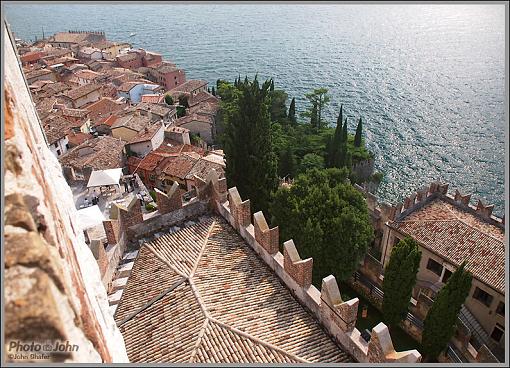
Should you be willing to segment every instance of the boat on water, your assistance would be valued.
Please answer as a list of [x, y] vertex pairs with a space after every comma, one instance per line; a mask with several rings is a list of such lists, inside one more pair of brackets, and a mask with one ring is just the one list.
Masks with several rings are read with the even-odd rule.
[[134, 33], [130, 33], [129, 37], [132, 37], [136, 35], [136, 33], [132, 32]]

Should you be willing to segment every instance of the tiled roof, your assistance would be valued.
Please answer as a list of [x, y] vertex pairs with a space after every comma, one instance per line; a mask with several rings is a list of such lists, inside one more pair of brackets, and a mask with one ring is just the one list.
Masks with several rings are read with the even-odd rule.
[[41, 51], [32, 51], [34, 52], [29, 52], [20, 56], [21, 61], [24, 62], [31, 62], [36, 61], [40, 59], [44, 56], [45, 56], [45, 52]]
[[68, 138], [69, 144], [71, 148], [79, 145], [87, 141], [88, 140], [93, 138], [94, 137], [90, 134], [79, 132], [80, 133], [70, 132], [68, 136]]
[[138, 81], [127, 81], [129, 82], [125, 82], [117, 88], [118, 91], [123, 92], [128, 92], [137, 85], [144, 84], [144, 82]]
[[135, 53], [127, 53], [125, 54], [121, 54], [116, 56], [117, 59], [121, 61], [128, 61], [137, 59], [139, 56]]
[[144, 130], [139, 131], [137, 135], [128, 143], [131, 144], [139, 143], [151, 140], [161, 128], [162, 130], [163, 124], [159, 122], [146, 127]]
[[98, 78], [102, 76], [100, 73], [95, 72], [91, 70], [80, 70], [74, 73], [76, 77], [89, 80], [93, 80]]
[[39, 70], [34, 70], [26, 73], [26, 78], [27, 80], [49, 74], [52, 74], [52, 71], [47, 69], [37, 69]]
[[188, 123], [195, 122], [200, 122], [211, 125], [213, 124], [213, 122], [209, 116], [207, 116], [195, 113], [191, 113], [193, 114], [187, 115], [185, 116], [177, 119], [174, 124], [179, 127]]
[[505, 255], [504, 232], [496, 226], [488, 224], [475, 216], [450, 203], [438, 198], [396, 222], [390, 223], [392, 227], [414, 238], [426, 248], [432, 251], [453, 264], [459, 266], [465, 259], [467, 263], [467, 268], [476, 278], [504, 294], [505, 282]]
[[151, 103], [156, 104], [164, 102], [164, 95], [162, 94], [146, 94], [141, 96], [141, 102], [144, 103]]
[[154, 68], [159, 72], [163, 74], [168, 73], [170, 73], [179, 70], [176, 66], [175, 64], [164, 62], [166, 63], [162, 63], [156, 67]]
[[207, 177], [208, 173], [214, 168], [218, 174], [220, 178], [224, 177], [224, 167], [217, 163], [201, 158], [195, 164], [187, 175], [186, 174], [186, 179], [193, 179], [194, 175], [196, 175], [201, 178]]
[[204, 218], [199, 223], [160, 237], [143, 245], [133, 267], [115, 316], [125, 341], [128, 356], [131, 362], [214, 363], [237, 363], [330, 362], [343, 363], [351, 361], [348, 355], [324, 331], [315, 318], [301, 306], [270, 269], [222, 218], [214, 216]]
[[64, 108], [62, 111], [62, 115], [65, 116], [73, 117], [82, 118], [88, 115], [89, 113], [90, 112], [85, 109], [80, 109]]
[[89, 94], [101, 88], [101, 86], [93, 83], [91, 83], [76, 88], [64, 93], [66, 96], [73, 100], [76, 100]]
[[173, 92], [177, 92], [190, 93], [199, 88], [203, 87], [207, 85], [207, 82], [203, 80], [189, 80], [184, 83], [170, 90]]
[[64, 138], [68, 133], [69, 129], [71, 129], [73, 124], [69, 121], [59, 116], [53, 116], [43, 122], [43, 129], [46, 135], [49, 144], [53, 144], [60, 139]]
[[155, 114], [161, 117], [164, 117], [175, 112], [176, 108], [172, 106], [144, 102], [140, 102], [140, 103], [133, 107], [133, 110], [141, 110], [146, 112], [150, 111]]
[[180, 155], [176, 157], [173, 157], [167, 161], [165, 167], [163, 168], [163, 172], [168, 175], [182, 179], [185, 179], [188, 174], [198, 160], [189, 156], [185, 155]]
[[197, 95], [191, 98], [189, 103], [190, 107], [192, 107], [204, 102], [208, 101], [212, 103], [219, 103], [219, 99], [213, 95], [206, 91], [200, 91]]
[[[153, 152], [151, 152], [148, 154], [142, 159], [137, 158], [138, 162], [128, 162], [129, 164], [134, 165], [136, 169], [150, 171], [152, 171], [167, 157]], [[128, 159], [135, 158], [134, 156], [133, 156]]]
[[84, 108], [90, 112], [90, 117], [93, 121], [100, 118], [108, 116], [118, 111], [122, 110], [125, 106], [124, 104], [120, 104], [109, 98], [105, 97], [98, 101]]
[[95, 170], [102, 170], [123, 167], [122, 158], [125, 142], [119, 139], [109, 136], [101, 136], [89, 140], [70, 150], [59, 158], [59, 160], [63, 166], [69, 166], [81, 170], [87, 167], [89, 167]]
[[125, 127], [138, 132], [142, 130], [151, 124], [150, 120], [147, 116], [133, 114], [129, 114], [119, 118], [112, 126], [112, 130], [113, 129], [121, 127]]

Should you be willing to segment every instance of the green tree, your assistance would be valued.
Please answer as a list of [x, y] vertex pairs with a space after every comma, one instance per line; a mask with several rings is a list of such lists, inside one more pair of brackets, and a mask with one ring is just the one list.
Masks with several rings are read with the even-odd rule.
[[337, 119], [336, 126], [334, 134], [332, 138], [329, 142], [328, 155], [328, 167], [339, 167], [337, 162], [338, 152], [341, 148], [342, 142], [342, 133], [343, 111], [343, 105], [341, 105], [339, 115]]
[[181, 106], [177, 106], [176, 108], [176, 112], [177, 118], [178, 118], [182, 117], [186, 115], [186, 111], [185, 107]]
[[288, 117], [291, 124], [294, 125], [297, 123], [296, 115], [295, 98], [293, 97], [289, 108]]
[[287, 113], [286, 102], [288, 95], [284, 91], [280, 90], [274, 90], [269, 92], [270, 106], [269, 111], [270, 109], [270, 115], [271, 121], [278, 122], [285, 124], [287, 123]]
[[294, 178], [296, 171], [296, 160], [291, 146], [289, 145], [284, 149], [280, 155], [278, 170], [278, 174], [281, 178], [286, 177]]
[[270, 84], [270, 91], [274, 91], [274, 83], [273, 79], [271, 79]]
[[[322, 113], [325, 107], [329, 103], [330, 99], [328, 93], [328, 89], [324, 88], [320, 88], [318, 89], [314, 89], [312, 93], [307, 93], [305, 96], [311, 104], [311, 108], [304, 112], [302, 116], [313, 118], [314, 120], [311, 126], [317, 127], [317, 129], [321, 129], [323, 126]], [[315, 115], [317, 117], [312, 117]]]
[[188, 97], [186, 95], [182, 94], [178, 97], [179, 105], [184, 107], [185, 108], [189, 108]]
[[[261, 86], [256, 78], [250, 83], [247, 78], [236, 88], [239, 92], [227, 107], [225, 111], [226, 119], [224, 150], [226, 158], [226, 175], [229, 185], [236, 186], [243, 198], [250, 199], [253, 212], [262, 210], [267, 212], [271, 194], [278, 188], [277, 165], [277, 160], [273, 151], [271, 135], [271, 123], [268, 107], [270, 102], [268, 98], [270, 81], [266, 81]], [[219, 106], [224, 109], [224, 104]]]
[[293, 185], [289, 188], [280, 187], [274, 197], [271, 208], [272, 224], [280, 226], [280, 240], [287, 240], [292, 238], [295, 242], [300, 254], [303, 258], [314, 257], [314, 266], [313, 279], [314, 285], [319, 286], [323, 277], [332, 274], [340, 280], [347, 280], [358, 267], [360, 262], [373, 238], [373, 230], [366, 203], [362, 195], [347, 182], [347, 169], [330, 168], [321, 170], [317, 169], [310, 170], [296, 178]]
[[321, 169], [325, 166], [323, 157], [317, 154], [313, 153], [307, 153], [303, 158], [300, 167], [300, 172], [306, 172], [307, 170], [314, 169]]
[[214, 85], [211, 90], [211, 94], [215, 96], [216, 96], [216, 91]]
[[172, 96], [168, 94], [166, 94], [165, 97], [165, 103], [168, 105], [173, 105], [174, 102]]
[[445, 349], [455, 331], [456, 323], [461, 307], [469, 293], [472, 282], [472, 275], [465, 269], [466, 263], [465, 260], [450, 277], [445, 285], [438, 293], [431, 308], [430, 308], [424, 321], [424, 327], [422, 337], [422, 342], [423, 350], [428, 360], [437, 358], [441, 352]]
[[310, 124], [314, 129], [318, 129], [319, 125], [318, 120], [317, 108], [317, 104], [314, 103], [311, 111], [310, 112]]
[[406, 315], [413, 288], [416, 282], [416, 275], [418, 271], [421, 258], [421, 253], [417, 242], [409, 236], [396, 244], [391, 251], [391, 256], [388, 264], [385, 269], [384, 276], [383, 285], [384, 296], [382, 308], [384, 320], [389, 326], [397, 326]]
[[360, 118], [357, 127], [354, 140], [354, 146], [356, 147], [360, 147], [362, 142], [362, 120], [360, 116]]

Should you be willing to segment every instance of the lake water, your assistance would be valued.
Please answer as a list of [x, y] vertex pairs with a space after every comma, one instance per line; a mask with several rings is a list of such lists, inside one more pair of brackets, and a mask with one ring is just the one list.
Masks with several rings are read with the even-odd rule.
[[186, 5], [42, 5], [6, 5], [6, 17], [17, 37], [32, 40], [36, 37], [70, 29], [104, 30], [108, 39], [129, 42], [134, 46], [157, 52], [186, 70], [187, 78], [206, 79], [212, 84], [219, 78], [232, 80], [240, 74], [252, 76], [258, 72], [259, 78], [274, 77], [276, 86], [286, 90], [291, 98], [296, 97], [298, 110], [305, 110], [304, 94], [315, 88], [327, 87], [332, 99], [325, 115], [333, 123], [341, 103], [352, 118], [350, 129], [355, 130], [354, 119], [363, 116], [367, 144], [376, 154], [377, 168], [386, 174], [378, 194], [383, 199], [394, 203], [435, 178], [450, 182], [450, 188], [473, 193], [472, 202], [480, 198], [496, 205], [495, 214], [504, 214], [505, 134], [505, 27], [504, 5], [299, 5], [295, 4], [253, 5], [190, 4]]

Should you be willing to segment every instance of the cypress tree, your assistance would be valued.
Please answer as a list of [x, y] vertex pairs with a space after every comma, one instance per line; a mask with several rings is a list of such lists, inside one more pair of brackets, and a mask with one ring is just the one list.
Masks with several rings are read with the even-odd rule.
[[310, 123], [313, 128], [317, 129], [318, 127], [318, 123], [317, 108], [317, 104], [314, 103], [312, 109], [310, 117]]
[[359, 147], [361, 146], [362, 138], [362, 120], [360, 116], [360, 118], [357, 127], [354, 140], [354, 145], [355, 147]]
[[290, 121], [292, 125], [295, 125], [297, 123], [295, 105], [295, 98], [292, 98], [292, 100], [290, 104], [288, 116]]
[[212, 95], [216, 96], [216, 92], [214, 87], [213, 85], [211, 92]]
[[270, 87], [270, 91], [274, 91], [274, 82], [271, 78]]
[[455, 272], [451, 275], [446, 284], [439, 292], [424, 321], [424, 328], [422, 336], [422, 346], [427, 359], [432, 359], [437, 358], [442, 351], [446, 348], [448, 343], [455, 332], [456, 323], [461, 307], [469, 293], [472, 281], [472, 276], [465, 268], [466, 262], [464, 261]]
[[348, 139], [348, 125], [347, 118], [346, 116], [342, 132], [342, 142], [347, 143]]
[[413, 288], [416, 282], [416, 277], [419, 267], [421, 255], [418, 244], [414, 239], [407, 237], [395, 245], [392, 250], [390, 260], [385, 269], [383, 284], [384, 297], [382, 306], [383, 312], [384, 322], [391, 326], [397, 326], [400, 321], [405, 318]]
[[232, 109], [228, 113], [224, 150], [227, 162], [226, 169], [226, 177], [230, 186], [236, 186], [243, 198], [250, 199], [253, 213], [260, 210], [267, 212], [271, 194], [278, 187], [277, 166], [277, 160], [274, 153], [271, 138], [271, 124], [269, 110], [269, 92], [270, 82], [267, 81], [260, 86], [256, 78], [250, 83], [246, 77], [245, 82], [238, 87], [240, 91], [239, 95], [232, 105]]
[[338, 167], [337, 158], [338, 152], [341, 148], [342, 138], [342, 132], [343, 110], [343, 105], [341, 105], [340, 111], [339, 115], [337, 119], [335, 131], [331, 141], [330, 140], [329, 154], [328, 163], [328, 167]]

